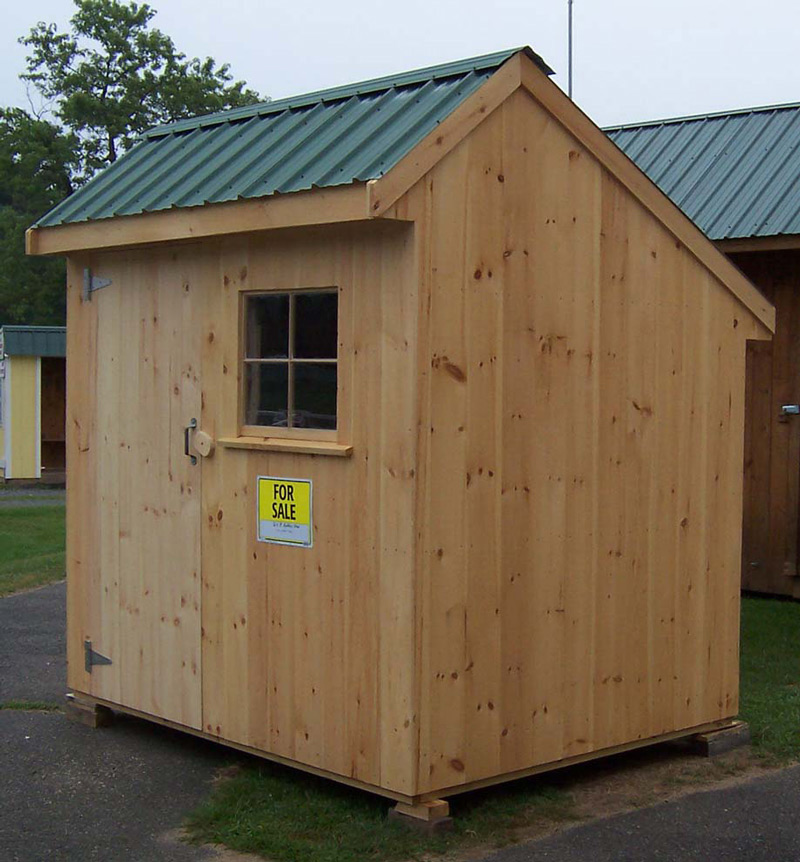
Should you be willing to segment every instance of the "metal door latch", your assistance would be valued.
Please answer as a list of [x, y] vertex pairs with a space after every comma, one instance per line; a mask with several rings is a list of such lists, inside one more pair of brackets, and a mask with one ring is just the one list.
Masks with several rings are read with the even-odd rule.
[[198, 428], [197, 418], [192, 418], [184, 430], [184, 451], [186, 456], [189, 457], [192, 465], [196, 465], [197, 459], [195, 455], [191, 454], [190, 449], [190, 444], [191, 432]]
[[111, 665], [112, 661], [107, 657], [100, 654], [92, 649], [92, 641], [88, 639], [84, 641], [85, 663], [85, 671], [92, 674], [92, 667], [96, 665]]
[[788, 415], [800, 415], [800, 404], [786, 404], [781, 406], [781, 415], [785, 416]]

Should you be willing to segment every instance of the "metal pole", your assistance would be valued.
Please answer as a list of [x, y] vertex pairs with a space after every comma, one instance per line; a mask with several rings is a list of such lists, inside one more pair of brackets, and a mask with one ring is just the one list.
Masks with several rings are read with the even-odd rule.
[[568, 0], [568, 96], [572, 100], [573, 92], [573, 0]]

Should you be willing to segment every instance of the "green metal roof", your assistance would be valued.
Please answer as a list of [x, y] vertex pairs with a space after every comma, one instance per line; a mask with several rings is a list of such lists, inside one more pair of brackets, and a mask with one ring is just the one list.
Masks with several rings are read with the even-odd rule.
[[54, 326], [29, 326], [7, 325], [0, 328], [0, 359], [3, 355], [15, 356], [66, 357], [66, 328]]
[[786, 104], [650, 122], [604, 129], [610, 138], [713, 240], [800, 234], [800, 104]]
[[511, 57], [523, 50], [547, 75], [553, 72], [530, 48], [520, 48], [296, 97], [184, 120], [152, 129], [126, 154], [38, 221], [37, 226], [49, 226], [221, 202], [367, 181], [384, 175]]

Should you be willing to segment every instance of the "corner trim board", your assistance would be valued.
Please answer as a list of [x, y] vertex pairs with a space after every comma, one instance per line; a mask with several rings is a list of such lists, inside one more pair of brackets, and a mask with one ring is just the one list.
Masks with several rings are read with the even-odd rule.
[[373, 218], [384, 216], [391, 207], [420, 179], [511, 95], [520, 85], [521, 62], [532, 62], [518, 52], [506, 61], [481, 87], [465, 100], [399, 162], [381, 178], [367, 182], [368, 202], [368, 215]]

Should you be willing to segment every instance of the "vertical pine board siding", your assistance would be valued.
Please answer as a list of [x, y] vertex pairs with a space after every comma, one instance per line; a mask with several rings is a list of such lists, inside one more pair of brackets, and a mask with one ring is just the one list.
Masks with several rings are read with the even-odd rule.
[[429, 352], [420, 354], [419, 553], [419, 793], [425, 793], [735, 715], [737, 707], [738, 536], [740, 525], [745, 338], [759, 336], [757, 324], [739, 304], [565, 129], [524, 94], [516, 93], [460, 144], [394, 210], [416, 219], [421, 278], [420, 324]]
[[90, 625], [97, 618], [100, 596], [97, 509], [98, 502], [95, 492], [95, 476], [96, 404], [95, 393], [97, 337], [97, 305], [80, 302], [85, 260], [75, 256], [67, 262], [67, 389], [66, 453], [68, 468], [66, 499], [67, 621], [67, 680], [69, 688], [93, 694], [92, 678], [84, 669], [84, 640], [91, 635]]
[[379, 572], [379, 652], [381, 776], [393, 781], [402, 780], [404, 789], [413, 787], [416, 754], [415, 651], [415, 612], [414, 567], [415, 561], [414, 506], [416, 494], [416, 335], [418, 296], [416, 275], [413, 268], [413, 241], [409, 231], [403, 231], [402, 236], [381, 243], [379, 282], [383, 287], [381, 313], [380, 414], [382, 418], [379, 446], [380, 457], [379, 540], [380, 555]]
[[[200, 339], [193, 313], [193, 299], [174, 276], [167, 251], [141, 258], [107, 255], [92, 259], [92, 269], [113, 282], [84, 302], [73, 286], [83, 273], [70, 268], [69, 311], [80, 340], [72, 349], [75, 373], [68, 373], [68, 452], [74, 477], [68, 484], [68, 576], [81, 600], [80, 610], [70, 601], [68, 612], [70, 685], [79, 690], [195, 728], [200, 727], [199, 471], [192, 472], [183, 453], [183, 427], [200, 405], [194, 357]], [[93, 649], [111, 659], [112, 665], [95, 667], [90, 675], [83, 668], [83, 639], [91, 639]]]
[[[125, 604], [124, 591], [130, 587], [120, 577], [120, 548], [126, 541], [130, 549], [130, 523], [126, 523], [128, 535], [123, 535], [123, 523], [120, 516], [121, 505], [129, 517], [131, 511], [122, 503], [121, 492], [130, 493], [130, 476], [126, 473], [121, 485], [120, 464], [122, 442], [117, 440], [124, 406], [128, 406], [130, 413], [124, 416], [125, 422], [136, 422], [136, 397], [130, 396], [135, 390], [125, 389], [128, 379], [123, 380], [123, 368], [128, 372], [138, 361], [138, 353], [135, 349], [132, 327], [123, 333], [123, 319], [122, 288], [112, 285], [93, 295], [98, 318], [103, 324], [97, 328], [97, 354], [100, 359], [94, 380], [98, 396], [96, 401], [98, 446], [96, 452], [99, 561], [102, 585], [99, 599], [102, 605], [99, 622], [99, 631], [92, 632], [93, 646], [97, 651], [118, 661], [127, 644], [121, 636], [123, 625], [119, 617], [129, 615], [135, 598]], [[92, 673], [92, 680], [100, 689], [94, 692], [116, 702], [124, 702], [122, 691], [123, 680], [120, 673]], [[129, 354], [133, 353], [133, 362], [125, 366], [115, 349], [124, 343]], [[116, 445], [108, 445], [108, 441], [117, 441]]]
[[[407, 229], [389, 231], [381, 224], [359, 236], [350, 230], [314, 231], [223, 243], [203, 359], [203, 427], [214, 436], [236, 436], [236, 391], [239, 296], [242, 291], [336, 286], [340, 288], [340, 438], [353, 445], [353, 457], [346, 459], [219, 448], [203, 465], [203, 604], [204, 730], [228, 739], [399, 792], [412, 792], [415, 767], [413, 558], [414, 553], [416, 296], [411, 236]], [[303, 550], [255, 542], [255, 480], [259, 474], [313, 479], [315, 547]]]
[[[428, 413], [420, 418], [428, 433], [421, 456], [427, 463], [426, 505], [422, 513], [424, 536], [424, 588], [420, 598], [426, 623], [422, 631], [422, 686], [419, 705], [421, 752], [419, 780], [423, 787], [458, 783], [464, 779], [466, 729], [464, 725], [470, 704], [465, 703], [464, 685], [469, 661], [465, 639], [467, 586], [464, 581], [468, 541], [465, 535], [467, 463], [465, 426], [468, 406], [467, 401], [466, 287], [465, 232], [463, 217], [467, 201], [466, 176], [468, 149], [459, 145], [434, 174], [430, 230], [435, 238], [431, 243], [431, 269], [428, 278], [429, 303], [428, 354], [430, 392], [426, 394]], [[448, 191], [441, 194], [439, 184]], [[444, 474], [450, 482], [440, 481]]]

